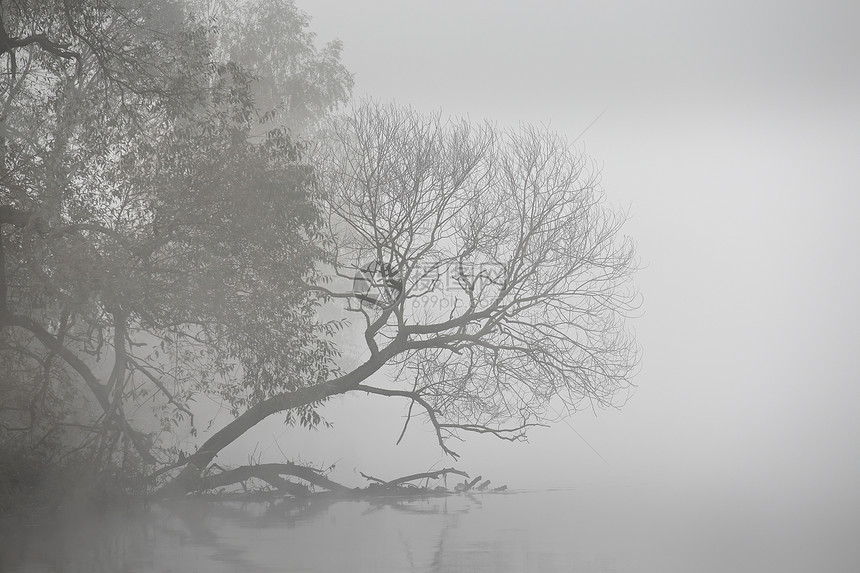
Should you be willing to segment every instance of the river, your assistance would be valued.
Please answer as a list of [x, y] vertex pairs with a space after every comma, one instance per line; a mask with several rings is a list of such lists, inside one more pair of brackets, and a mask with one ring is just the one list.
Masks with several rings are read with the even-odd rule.
[[4, 520], [0, 526], [0, 571], [12, 573], [51, 572], [217, 573], [222, 572], [385, 573], [422, 572], [479, 573], [574, 572], [665, 573], [669, 572], [860, 571], [860, 522], [855, 511], [836, 512], [794, 511], [789, 508], [753, 509], [746, 503], [689, 504], [613, 491], [550, 490], [544, 491], [463, 494], [416, 500], [332, 501], [253, 503], [187, 501], [92, 516], [63, 511], [22, 521]]

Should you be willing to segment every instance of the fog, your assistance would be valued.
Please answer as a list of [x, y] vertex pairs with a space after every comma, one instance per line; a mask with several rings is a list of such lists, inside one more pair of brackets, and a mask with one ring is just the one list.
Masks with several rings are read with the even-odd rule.
[[[509, 127], [529, 122], [553, 128], [596, 164], [607, 203], [629, 215], [623, 232], [635, 241], [640, 268], [634, 278], [643, 306], [629, 321], [642, 353], [629, 400], [617, 408], [588, 407], [545, 427], [531, 429], [528, 442], [509, 443], [490, 436], [466, 435], [447, 444], [461, 457], [444, 456], [431, 425], [416, 418], [398, 442], [409, 403], [405, 399], [349, 393], [332, 398], [318, 411], [331, 425], [309, 430], [285, 424], [283, 414], [270, 416], [218, 454], [216, 462], [225, 467], [253, 462], [309, 462], [348, 487], [368, 485], [361, 472], [385, 479], [451, 466], [510, 487], [507, 495], [461, 495], [406, 501], [353, 500], [232, 506], [177, 499], [151, 510], [85, 519], [63, 506], [32, 531], [2, 522], [11, 540], [0, 549], [24, 564], [52, 553], [59, 564], [70, 554], [134, 569], [280, 570], [286, 554], [295, 568], [368, 571], [426, 570], [447, 571], [619, 570], [624, 571], [852, 571], [860, 561], [860, 455], [856, 345], [860, 339], [860, 226], [855, 222], [860, 200], [860, 5], [854, 2], [785, 3], [585, 2], [430, 2], [295, 0], [310, 17], [319, 45], [337, 38], [343, 41], [342, 63], [355, 74], [355, 96]], [[226, 406], [203, 394], [194, 406], [199, 435], [165, 432], [157, 445], [191, 451], [232, 419]], [[341, 347], [344, 370], [359, 364], [363, 355], [346, 333]], [[384, 388], [391, 369], [375, 373], [368, 384]], [[108, 354], [98, 373], [108, 379], [116, 357]], [[139, 416], [137, 425], [156, 431], [156, 421]], [[485, 569], [463, 565], [477, 554]], [[95, 558], [89, 542], [109, 548]]]
[[526, 121], [546, 124], [570, 138], [602, 167], [602, 185], [611, 203], [630, 212], [625, 231], [637, 241], [641, 267], [635, 280], [644, 297], [643, 315], [631, 322], [644, 353], [634, 395], [620, 410], [585, 410], [551, 428], [533, 431], [530, 444], [512, 444], [474, 435], [454, 447], [463, 457], [456, 463], [442, 456], [429, 429], [413, 425], [401, 445], [395, 446], [406, 404], [381, 397], [341, 397], [322, 411], [336, 424], [332, 430], [296, 431], [273, 419], [232, 446], [223, 456], [244, 462], [250, 452], [283, 459], [279, 450], [321, 463], [337, 463], [335, 476], [357, 481], [359, 471], [386, 476], [453, 464], [519, 488], [567, 487], [604, 489], [609, 484], [636, 484], [643, 496], [664, 495], [681, 508], [732, 503], [756, 515], [767, 508], [799, 517], [858, 507], [860, 480], [858, 398], [853, 351], [858, 339], [858, 226], [854, 223], [860, 178], [860, 79], [857, 75], [859, 6], [850, 2], [726, 4], [705, 7], [673, 2], [646, 5], [614, 3], [427, 3], [314, 1], [297, 3], [312, 16], [319, 40], [343, 39], [345, 64], [356, 74], [356, 94], [506, 125]]

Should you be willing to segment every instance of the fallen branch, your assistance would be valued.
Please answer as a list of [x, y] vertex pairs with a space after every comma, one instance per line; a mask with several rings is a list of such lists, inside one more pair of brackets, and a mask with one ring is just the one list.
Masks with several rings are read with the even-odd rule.
[[[456, 474], [469, 480], [469, 473], [455, 468], [448, 468], [412, 474], [391, 480], [385, 480], [360, 472], [363, 478], [373, 483], [363, 488], [350, 488], [331, 480], [323, 475], [321, 471], [311, 467], [286, 462], [242, 466], [227, 470], [216, 464], [210, 465], [206, 471], [199, 471], [197, 480], [192, 488], [187, 490], [197, 496], [211, 495], [208, 491], [236, 484], [242, 484], [251, 479], [258, 479], [275, 488], [277, 492], [264, 489], [246, 490], [242, 495], [260, 494], [275, 495], [287, 494], [299, 499], [326, 497], [357, 499], [381, 496], [445, 495], [469, 490], [483, 478], [480, 476], [457, 485], [453, 491], [441, 486], [433, 488], [417, 486], [411, 482], [427, 479], [436, 479], [449, 474]], [[325, 491], [312, 492], [308, 486], [285, 478], [284, 476], [294, 476]], [[162, 489], [156, 495], [161, 498], [185, 494], [180, 490], [171, 491]], [[236, 495], [240, 492], [218, 491], [216, 496]], [[489, 485], [490, 480], [485, 480], [477, 490], [483, 491]]]
[[362, 473], [364, 472], [359, 472], [361, 476], [368, 480], [368, 481], [372, 481], [385, 485], [389, 483], [384, 480]]
[[367, 476], [362, 475], [367, 478], [375, 481], [379, 481], [388, 487], [395, 487], [401, 484], [412, 481], [423, 479], [438, 479], [440, 476], [448, 474], [456, 474], [467, 478], [469, 477], [466, 472], [452, 468], [447, 468], [442, 470], [413, 474], [385, 482], [376, 478], [370, 478]]
[[463, 490], [463, 491], [467, 491], [469, 490], [477, 484], [482, 478], [482, 476], [478, 476], [466, 484]]
[[252, 478], [258, 478], [293, 495], [306, 496], [310, 493], [306, 487], [284, 479], [280, 476], [287, 475], [297, 477], [311, 484], [330, 491], [344, 493], [352, 491], [351, 489], [327, 478], [311, 467], [297, 465], [290, 462], [242, 466], [215, 474], [210, 474], [203, 479], [200, 489], [205, 490], [240, 483]]

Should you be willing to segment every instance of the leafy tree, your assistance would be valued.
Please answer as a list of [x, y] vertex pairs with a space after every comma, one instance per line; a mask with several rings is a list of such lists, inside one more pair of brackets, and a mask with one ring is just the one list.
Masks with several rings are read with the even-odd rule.
[[[88, 410], [69, 398], [81, 394], [73, 383], [81, 376], [101, 414], [114, 423], [116, 375], [103, 384], [87, 362], [99, 362], [115, 302], [105, 288], [117, 276], [119, 225], [134, 218], [133, 210], [122, 204], [121, 182], [112, 180], [119, 158], [149, 120], [157, 124], [182, 111], [168, 103], [193, 104], [184, 94], [203, 93], [203, 75], [191, 73], [206, 61], [199, 33], [175, 24], [161, 33], [150, 33], [155, 14], [143, 8], [124, 10], [103, 2], [6, 3], [2, 4], [0, 42], [6, 73], [2, 76], [3, 118], [0, 145], [0, 214], [3, 263], [0, 285], [0, 323], [3, 327], [3, 359], [18, 365], [3, 382], [4, 392], [14, 390], [4, 401], [4, 418], [17, 411], [18, 424], [3, 424], [7, 431], [26, 432], [36, 445], [57, 434], [63, 423], [94, 429], [74, 415]], [[142, 456], [150, 456], [143, 436], [119, 422]], [[161, 16], [175, 14], [179, 5], [165, 3]]]
[[[259, 130], [262, 114], [252, 96], [257, 75], [236, 62], [218, 60], [213, 28], [175, 1], [150, 4], [79, 0], [36, 3], [5, 2], [0, 7], [0, 51], [4, 66], [0, 136], [0, 372], [0, 443], [33, 450], [53, 442], [62, 455], [78, 444], [95, 457], [97, 468], [132, 448], [146, 463], [157, 463], [151, 435], [131, 427], [130, 414], [157, 394], [166, 430], [192, 414], [186, 403], [198, 391], [222, 396], [238, 411], [280, 392], [294, 390], [326, 378], [335, 351], [323, 336], [338, 324], [318, 324], [315, 300], [304, 285], [313, 280], [323, 224], [309, 169], [300, 160], [303, 148], [283, 129]], [[319, 81], [343, 82], [336, 98], [348, 92], [351, 78], [319, 70]]]
[[309, 29], [310, 18], [296, 7], [292, 0], [259, 0], [255, 2], [241, 2], [234, 0], [205, 0], [198, 3], [201, 11], [212, 15], [220, 33], [215, 38], [216, 52], [221, 59], [236, 62], [255, 76], [252, 85], [255, 101], [266, 120], [266, 126], [287, 128], [294, 133], [306, 133], [347, 99], [353, 84], [352, 76], [340, 61], [343, 46], [339, 40], [334, 40], [318, 49], [315, 45], [316, 35]]

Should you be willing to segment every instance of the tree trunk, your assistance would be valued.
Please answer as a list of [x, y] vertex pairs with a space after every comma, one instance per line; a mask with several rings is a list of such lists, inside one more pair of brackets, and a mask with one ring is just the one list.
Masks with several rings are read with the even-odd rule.
[[200, 489], [204, 484], [203, 471], [222, 450], [250, 429], [269, 416], [281, 412], [307, 405], [332, 396], [345, 393], [358, 387], [360, 383], [377, 371], [393, 356], [399, 351], [395, 342], [388, 347], [375, 354], [367, 361], [348, 374], [324, 383], [273, 396], [256, 404], [214, 434], [193, 454], [187, 458], [183, 470], [156, 493], [157, 497], [167, 497], [180, 496]]

